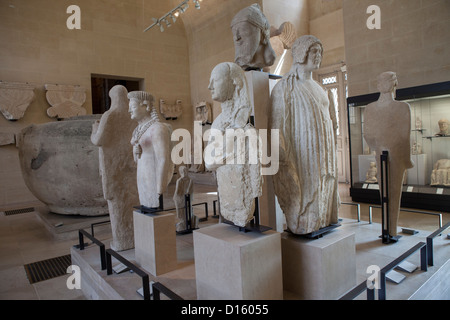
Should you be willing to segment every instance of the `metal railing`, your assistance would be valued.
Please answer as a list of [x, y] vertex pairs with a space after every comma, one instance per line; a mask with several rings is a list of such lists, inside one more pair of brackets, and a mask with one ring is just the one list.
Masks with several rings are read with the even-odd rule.
[[91, 234], [94, 238], [95, 235], [94, 234], [94, 226], [98, 226], [98, 225], [111, 223], [110, 220], [106, 220], [108, 221], [105, 221], [94, 223], [91, 224]]
[[[405, 209], [401, 208], [400, 211], [407, 212], [423, 214], [430, 215], [438, 216], [439, 222], [439, 227], [442, 227], [442, 213], [436, 213], [421, 211]], [[372, 224], [373, 220], [373, 208], [381, 208], [381, 206], [370, 205], [369, 208], [369, 224]]]
[[199, 222], [203, 222], [208, 220], [208, 204], [207, 202], [203, 202], [201, 203], [193, 204], [192, 207], [203, 205], [205, 206], [205, 213], [206, 217], [205, 218], [201, 218], [200, 217]]
[[439, 235], [445, 230], [450, 227], [450, 222], [443, 226], [442, 228], [442, 226], [437, 230], [431, 234], [426, 238], [427, 252], [427, 254], [428, 258], [427, 258], [429, 267], [434, 265], [433, 250], [433, 239]]
[[421, 242], [416, 245], [403, 254], [393, 261], [384, 267], [380, 272], [379, 284], [380, 286], [378, 290], [378, 300], [386, 300], [386, 274], [391, 271], [411, 255], [420, 249], [420, 253], [421, 269], [423, 271], [427, 271], [427, 247], [425, 242]]
[[149, 278], [148, 274], [138, 267], [123, 257], [112, 249], [106, 249], [106, 253], [107, 275], [111, 275], [113, 273], [112, 266], [112, 256], [134, 272], [135, 273], [142, 278], [143, 292], [144, 300], [150, 300], [151, 295], [150, 294], [150, 287]]
[[101, 270], [105, 270], [106, 268], [106, 256], [105, 245], [86, 231], [80, 228], [79, 233], [79, 250], [83, 251], [85, 247], [84, 238], [85, 237], [89, 238], [90, 240], [100, 248], [101, 269]]
[[361, 222], [361, 207], [359, 203], [342, 202], [340, 203], [343, 205], [347, 205], [356, 206], [357, 208], [357, 214], [358, 222]]
[[367, 300], [375, 300], [375, 288], [369, 288], [367, 284], [367, 280], [365, 280], [357, 286], [348, 292], [338, 300], [352, 300], [354, 299], [358, 296], [365, 291], [367, 292]]
[[171, 300], [185, 300], [162, 284], [158, 282], [152, 284], [153, 298], [153, 300], [161, 300], [160, 295], [161, 293], [168, 297]]

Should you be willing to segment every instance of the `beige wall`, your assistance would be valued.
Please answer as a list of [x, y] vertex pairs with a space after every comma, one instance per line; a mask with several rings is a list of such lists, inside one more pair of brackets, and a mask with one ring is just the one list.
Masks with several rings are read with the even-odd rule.
[[230, 25], [233, 18], [240, 10], [255, 3], [261, 4], [261, 1], [249, 0], [204, 0], [200, 10], [189, 10], [182, 16], [186, 29], [189, 46], [189, 53], [191, 92], [192, 105], [205, 100], [209, 102], [213, 105], [213, 115], [215, 119], [221, 112], [220, 105], [212, 101], [210, 92], [208, 88], [211, 72], [216, 65], [223, 62], [234, 62], [234, 48], [233, 37]]
[[[374, 1], [370, 0], [344, 0], [344, 17], [346, 60], [348, 68], [349, 95], [354, 96], [377, 92], [376, 83], [376, 78], [382, 71], [397, 71], [400, 88], [422, 85], [450, 80], [450, 0], [397, 0], [393, 1], [383, 0]], [[365, 12], [370, 5], [378, 5], [381, 10], [381, 30], [370, 30], [365, 26], [370, 15]]]
[[[53, 120], [47, 116], [46, 111], [50, 106], [46, 101], [44, 85], [48, 83], [55, 84], [80, 85], [87, 89], [87, 100], [84, 106], [88, 112], [92, 113], [90, 84], [91, 74], [102, 74], [143, 79], [144, 89], [153, 93], [158, 104], [161, 97], [168, 103], [173, 103], [177, 98], [182, 100], [186, 111], [180, 119], [171, 122], [174, 128], [182, 127], [189, 129], [192, 122], [188, 42], [182, 21], [176, 23], [167, 31], [162, 33], [156, 28], [143, 33], [144, 28], [152, 23], [151, 18], [160, 16], [172, 8], [169, 2], [157, 0], [79, 0], [75, 2], [66, 0], [44, 0], [6, 1], [0, 0], [0, 80], [10, 82], [29, 82], [36, 86], [36, 99], [30, 106], [24, 118], [16, 122], [9, 122], [0, 114], [0, 132], [17, 132], [32, 123], [45, 123]], [[14, 146], [2, 146], [0, 150], [0, 209], [5, 206], [34, 200], [24, 184], [18, 164], [18, 155]], [[65, 12], [70, 4], [77, 4], [81, 9], [81, 30], [67, 30], [66, 22], [70, 15]]]
[[[309, 22], [308, 1], [304, 0], [263, 0], [263, 10], [271, 25], [278, 29], [284, 22], [290, 22], [295, 26], [298, 37], [309, 33]], [[278, 74], [283, 75], [289, 71], [292, 65], [292, 54], [290, 48], [285, 56], [284, 61], [281, 61], [281, 57], [277, 57], [276, 61], [269, 71], [275, 74], [275, 70], [279, 67], [280, 73]]]

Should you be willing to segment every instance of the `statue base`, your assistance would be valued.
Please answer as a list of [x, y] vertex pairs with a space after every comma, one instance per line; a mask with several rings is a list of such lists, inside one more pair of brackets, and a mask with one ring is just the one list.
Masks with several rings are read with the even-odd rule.
[[270, 231], [263, 234], [255, 232], [245, 233], [241, 232], [236, 228], [223, 223], [209, 227], [203, 228], [194, 232], [194, 244], [197, 300], [283, 300], [281, 246], [281, 233]]
[[338, 229], [317, 240], [312, 240], [296, 236], [286, 232], [282, 234], [283, 281], [284, 290], [288, 291], [295, 295], [298, 299], [305, 300], [336, 300], [356, 285], [356, 261], [355, 234]]
[[176, 234], [175, 229], [175, 214], [147, 215], [134, 210], [135, 255], [136, 262], [151, 273], [152, 275], [156, 276], [170, 272], [177, 268]]

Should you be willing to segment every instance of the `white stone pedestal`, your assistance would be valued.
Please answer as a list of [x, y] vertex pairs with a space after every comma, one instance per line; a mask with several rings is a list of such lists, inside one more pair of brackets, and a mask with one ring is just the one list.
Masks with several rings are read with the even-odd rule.
[[299, 299], [304, 300], [333, 300], [339, 298], [356, 285], [355, 234], [337, 229], [326, 234], [322, 238], [315, 240], [311, 240], [299, 237], [286, 232], [282, 234], [283, 282], [284, 290], [291, 292]]
[[202, 300], [283, 300], [281, 255], [281, 234], [273, 231], [263, 233], [251, 232], [247, 233], [239, 232], [238, 228], [225, 224], [220, 224], [194, 231], [194, 245], [197, 295], [197, 299]]
[[135, 258], [137, 263], [153, 275], [156, 276], [170, 272], [177, 268], [176, 234], [175, 225], [175, 218], [174, 214], [151, 215], [144, 215], [134, 210], [135, 255]]

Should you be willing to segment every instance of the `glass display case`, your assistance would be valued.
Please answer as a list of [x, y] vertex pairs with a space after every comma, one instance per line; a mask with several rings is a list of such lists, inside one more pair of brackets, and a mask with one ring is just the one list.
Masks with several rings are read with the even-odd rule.
[[[411, 107], [411, 158], [415, 166], [408, 170], [405, 176], [401, 207], [450, 212], [450, 131], [449, 127], [450, 113], [450, 82], [433, 84], [397, 90], [396, 100], [409, 103]], [[380, 204], [379, 185], [375, 175], [376, 169], [375, 156], [364, 138], [364, 110], [367, 105], [378, 100], [379, 93], [347, 98], [348, 107], [350, 148], [351, 182], [350, 192], [353, 201], [376, 204]]]

